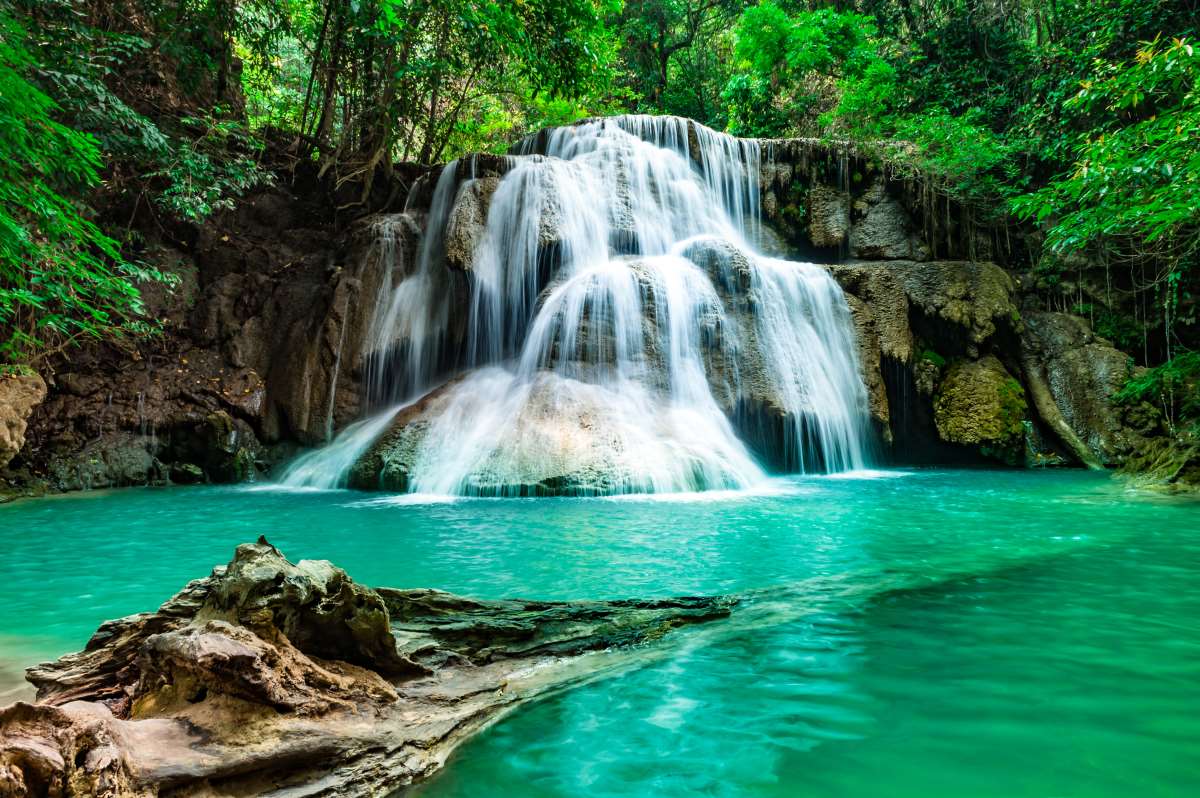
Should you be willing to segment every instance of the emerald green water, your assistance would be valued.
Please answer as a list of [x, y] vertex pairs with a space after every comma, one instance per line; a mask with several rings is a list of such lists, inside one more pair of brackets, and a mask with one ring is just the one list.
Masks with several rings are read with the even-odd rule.
[[69, 496], [0, 506], [0, 540], [7, 555], [0, 581], [0, 666], [80, 648], [100, 620], [154, 607], [186, 582], [228, 559], [235, 545], [264, 533], [291, 558], [329, 558], [369, 585], [437, 587], [484, 597], [590, 598], [751, 591], [751, 597], [729, 622], [676, 636], [672, 657], [523, 708], [459, 751], [444, 773], [419, 791], [424, 798], [468, 796], [1188, 796], [1200, 794], [1200, 503], [1133, 494], [1105, 476], [1077, 472], [921, 471], [869, 479], [801, 478], [782, 481], [766, 494], [646, 500], [465, 500], [437, 503], [398, 502], [350, 492], [292, 493], [236, 488], [142, 489]]

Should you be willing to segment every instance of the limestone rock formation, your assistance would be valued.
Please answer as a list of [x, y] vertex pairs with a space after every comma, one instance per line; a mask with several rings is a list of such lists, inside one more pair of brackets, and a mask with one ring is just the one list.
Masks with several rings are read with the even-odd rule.
[[807, 194], [806, 201], [808, 224], [808, 233], [814, 246], [825, 248], [842, 246], [850, 229], [850, 200], [848, 194], [830, 187], [820, 186], [811, 189]]
[[995, 357], [989, 355], [977, 361], [957, 361], [950, 366], [934, 397], [934, 418], [941, 438], [944, 442], [974, 446], [1001, 459], [1015, 462], [1022, 451], [1025, 433], [1024, 421], [1027, 411], [1022, 387]]
[[854, 220], [850, 230], [849, 245], [851, 257], [866, 260], [895, 259], [918, 260], [929, 259], [929, 250], [914, 231], [913, 221], [899, 200], [887, 193], [885, 180], [880, 176], [875, 179], [865, 193], [853, 202]]
[[[947, 433], [952, 427], [935, 422], [933, 400], [938, 387], [947, 376], [945, 365], [950, 359], [974, 364], [1007, 347], [1021, 329], [1014, 281], [1002, 268], [987, 262], [894, 260], [852, 262], [828, 267], [846, 293], [858, 335], [860, 365], [869, 394], [871, 412], [883, 441], [902, 450], [905, 457], [918, 457], [922, 448], [933, 462], [963, 458], [967, 444], [991, 456], [998, 452], [996, 440]], [[958, 380], [984, 378], [993, 372], [990, 368], [958, 369]], [[1006, 447], [1003, 459], [1013, 459]]]
[[[24, 453], [1, 477], [8, 486], [37, 485], [63, 490], [151, 483], [225, 482], [251, 478], [303, 446], [320, 446], [363, 413], [367, 378], [403, 348], [375, 352], [370, 342], [379, 301], [414, 267], [441, 170], [399, 166], [382, 203], [344, 205], [303, 165], [284, 184], [254, 192], [234, 209], [147, 245], [146, 259], [180, 278], [174, 291], [151, 285], [144, 296], [151, 315], [165, 319], [165, 335], [146, 341], [135, 355], [98, 348], [82, 349], [47, 372], [48, 396], [19, 422], [0, 417], [0, 470], [27, 437]], [[1097, 467], [1122, 463], [1141, 451], [1145, 426], [1107, 399], [1126, 377], [1125, 356], [1063, 314], [1031, 314], [1022, 324], [1013, 277], [983, 256], [1011, 264], [1023, 258], [1019, 237], [984, 232], [914, 178], [889, 169], [887, 151], [865, 150], [845, 142], [794, 139], [761, 142], [759, 189], [766, 230], [755, 246], [801, 259], [852, 258], [829, 268], [845, 290], [858, 337], [858, 354], [876, 431], [902, 460], [924, 441], [953, 447], [927, 453], [931, 462], [964, 446], [944, 439], [934, 418], [933, 400], [955, 361], [978, 362], [992, 354], [1024, 385], [1047, 449]], [[783, 422], [756, 338], [754, 298], [740, 254], [700, 239], [684, 254], [711, 276], [730, 317], [703, 328], [711, 393], [745, 438], [755, 429], [769, 439]], [[475, 155], [458, 162], [445, 229], [434, 245], [445, 262], [448, 320], [437, 367], [450, 375], [463, 361], [472, 261], [486, 234], [487, 213], [502, 177], [520, 164], [547, 165], [542, 156]], [[563, 428], [535, 420], [539, 440], [561, 443], [556, 457], [527, 457], [530, 491], [565, 484], [593, 484], [592, 469], [614, 461], [612, 442], [593, 427], [597, 411], [578, 395], [574, 422]], [[571, 164], [555, 160], [568, 179], [553, 186], [531, 170], [521, 191], [537, 193], [537, 226], [528, 232], [538, 260], [532, 294], [551, 283], [563, 236], [559, 191], [571, 190]], [[429, 416], [410, 408], [357, 471], [356, 485], [400, 489]], [[626, 201], [628, 175], [616, 166], [610, 247], [616, 254], [636, 251], [636, 225]], [[704, 170], [698, 127], [686, 124], [690, 156]], [[578, 468], [564, 467], [573, 446], [610, 452], [602, 457], [581, 453]], [[15, 406], [5, 398], [12, 380], [0, 380], [0, 412]], [[522, 151], [544, 149], [545, 131]], [[379, 455], [385, 442], [393, 451], [385, 469]], [[647, 345], [647, 370], [660, 354]]]
[[427, 777], [441, 766], [452, 749], [504, 712], [548, 692], [637, 662], [630, 648], [654, 642], [674, 628], [729, 616], [732, 599], [685, 598], [650, 601], [580, 602], [476, 601], [433, 590], [367, 590], [328, 562], [290, 562], [262, 539], [239, 547], [231, 563], [192, 583], [156, 611], [105, 623], [82, 652], [29, 670], [28, 677], [38, 688], [37, 703], [17, 703], [0, 711], [0, 795], [129, 798], [173, 795], [237, 797], [287, 793], [320, 796], [382, 795]]
[[34, 408], [42, 402], [46, 395], [46, 385], [42, 378], [35, 374], [23, 375], [0, 376], [0, 469], [8, 465], [24, 446], [28, 420]]
[[[414, 256], [424, 209], [416, 199], [409, 214], [386, 213], [365, 216], [356, 221], [339, 221], [330, 196], [304, 165], [283, 185], [251, 193], [234, 209], [216, 214], [202, 225], [176, 232], [185, 240], [148, 241], [145, 259], [179, 279], [174, 289], [152, 284], [143, 291], [148, 315], [163, 320], [163, 334], [139, 341], [136, 353], [91, 344], [50, 365], [48, 396], [30, 418], [28, 454], [17, 463], [22, 470], [5, 475], [9, 483], [63, 490], [168, 481], [234, 481], [265, 470], [296, 444], [316, 445], [359, 416], [362, 340], [367, 334], [380, 285]], [[229, 436], [210, 435], [214, 413], [231, 419], [239, 440], [235, 452], [227, 452]], [[395, 180], [412, 180], [411, 170], [401, 169]]]
[[[693, 309], [668, 311], [659, 304], [668, 301], [662, 269], [678, 275], [688, 264], [631, 258], [623, 263], [638, 295], [641, 340], [629, 348], [636, 350], [626, 368], [637, 371], [637, 380], [613, 381], [617, 347], [613, 322], [583, 314], [568, 337], [554, 338], [534, 379], [527, 380], [502, 367], [482, 368], [455, 379], [394, 416], [387, 431], [368, 449], [351, 471], [350, 484], [360, 489], [413, 490], [413, 474], [424, 474], [421, 490], [513, 495], [606, 494], [651, 489], [655, 486], [637, 481], [647, 472], [646, 461], [688, 463], [679, 468], [699, 468], [708, 455], [695, 426], [684, 430], [677, 408], [662, 400], [672, 389], [672, 371], [664, 347], [672, 314]], [[695, 237], [679, 253], [703, 272], [712, 293], [696, 311], [698, 364], [716, 407], [765, 461], [786, 466], [788, 429], [808, 407], [784, 393], [789, 389], [772, 358], [778, 357], [760, 318], [764, 292], [779, 289], [761, 271], [771, 266], [751, 263], [752, 255], [720, 237]], [[832, 324], [850, 324], [835, 285], [814, 267], [812, 280], [828, 292], [814, 301], [813, 314], [830, 313]], [[470, 469], [440, 482], [434, 472], [448, 461], [447, 449], [461, 450], [460, 464]], [[487, 419], [485, 433], [465, 437], [460, 434], [464, 419]], [[559, 284], [554, 282], [542, 292], [541, 302], [554, 294]]]
[[[865, 386], [868, 393], [870, 414], [884, 443], [891, 444], [894, 439], [891, 428], [891, 412], [882, 368], [885, 343], [881, 338], [880, 324], [872, 307], [855, 295], [847, 293], [846, 298], [856, 330], [856, 340], [858, 347], [858, 360]], [[894, 345], [894, 341], [888, 341], [888, 345]]]
[[897, 272], [905, 294], [913, 308], [919, 311], [921, 320], [918, 324], [930, 339], [942, 345], [946, 351], [954, 353], [961, 351], [970, 356], [977, 356], [980, 346], [1003, 328], [1014, 329], [1021, 319], [1015, 300], [1016, 288], [1014, 281], [1004, 270], [992, 263], [965, 261], [939, 261], [930, 263], [900, 262], [889, 263], [887, 269]]
[[1195, 492], [1200, 490], [1200, 437], [1193, 431], [1185, 431], [1181, 434], [1169, 435], [1159, 435], [1148, 438], [1139, 445], [1138, 449], [1125, 458], [1121, 471], [1137, 485], [1149, 488]]
[[879, 329], [880, 345], [885, 356], [905, 361], [911, 357], [914, 335], [936, 345], [942, 353], [978, 357], [981, 347], [1000, 330], [1012, 331], [1020, 322], [1015, 282], [1004, 270], [990, 262], [944, 261], [919, 262], [898, 260], [841, 264], [830, 267], [833, 275], [848, 293], [856, 295], [871, 307]]
[[1028, 379], [1044, 386], [1053, 404], [1044, 415], [1057, 411], [1073, 436], [1087, 449], [1079, 456], [1087, 462], [1087, 453], [1104, 465], [1117, 465], [1140, 446], [1141, 438], [1126, 420], [1124, 411], [1111, 399], [1134, 372], [1130, 357], [1094, 334], [1085, 319], [1062, 313], [1032, 312], [1025, 314], [1025, 334], [1022, 341]]
[[475, 250], [483, 236], [491, 199], [501, 181], [498, 176], [470, 179], [461, 185], [446, 226], [445, 237], [446, 262], [452, 268], [463, 270], [470, 269]]

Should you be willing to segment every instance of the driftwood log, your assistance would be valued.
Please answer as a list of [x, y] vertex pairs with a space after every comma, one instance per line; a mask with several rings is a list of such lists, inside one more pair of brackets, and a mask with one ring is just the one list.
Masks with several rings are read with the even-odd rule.
[[0, 796], [105, 796], [321, 796], [384, 795], [430, 776], [458, 744], [519, 704], [635, 662], [648, 645], [676, 627], [728, 616], [734, 599], [718, 598], [576, 602], [479, 601], [432, 590], [369, 589], [354, 582], [340, 569], [325, 561], [290, 562], [263, 538], [238, 548], [232, 562], [189, 584], [158, 610], [104, 623], [81, 652], [29, 669], [26, 677], [37, 687], [37, 700], [0, 709]]

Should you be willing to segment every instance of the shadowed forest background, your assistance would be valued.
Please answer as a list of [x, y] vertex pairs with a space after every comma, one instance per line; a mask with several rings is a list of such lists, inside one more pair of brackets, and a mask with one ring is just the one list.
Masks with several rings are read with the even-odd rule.
[[1200, 416], [1200, 359], [1195, 297], [1200, 273], [1200, 54], [1193, 49], [1200, 10], [1194, 0], [859, 0], [855, 2], [621, 0], [0, 0], [0, 369], [13, 373], [39, 368], [75, 345], [93, 340], [128, 347], [160, 326], [143, 312], [142, 292], [172, 286], [173, 276], [144, 255], [147, 238], [186, 239], [207, 217], [233, 206], [242, 192], [294, 177], [298, 165], [311, 165], [347, 214], [388, 203], [384, 192], [408, 163], [434, 164], [474, 151], [502, 152], [527, 132], [592, 116], [630, 112], [680, 115], [740, 136], [846, 139], [899, 174], [919, 175], [933, 196], [965, 220], [1010, 238], [1048, 308], [1081, 314], [1146, 370], [1132, 376], [1121, 397], [1157, 405], [1176, 434], [1192, 436]]

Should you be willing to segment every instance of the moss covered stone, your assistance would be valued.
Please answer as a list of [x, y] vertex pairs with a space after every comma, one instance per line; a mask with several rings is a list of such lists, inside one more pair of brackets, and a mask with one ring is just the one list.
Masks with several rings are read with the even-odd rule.
[[987, 356], [977, 361], [959, 360], [950, 365], [934, 399], [934, 419], [940, 438], [946, 442], [978, 447], [983, 454], [1014, 462], [1020, 453], [1024, 442], [1027, 408], [1023, 388], [994, 356]]
[[1200, 493], [1200, 434], [1188, 431], [1176, 436], [1159, 436], [1146, 439], [1138, 451], [1127, 458], [1121, 469], [1122, 474], [1130, 478], [1137, 487], [1174, 491], [1184, 491]]

